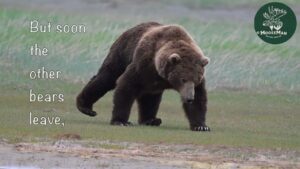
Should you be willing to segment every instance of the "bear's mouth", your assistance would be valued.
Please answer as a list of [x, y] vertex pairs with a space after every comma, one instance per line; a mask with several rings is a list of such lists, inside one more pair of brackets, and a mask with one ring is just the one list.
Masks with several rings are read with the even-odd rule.
[[183, 103], [192, 104], [194, 102], [194, 98], [189, 97], [191, 98], [187, 98], [181, 97], [183, 102]]
[[194, 100], [195, 99], [189, 99], [185, 101], [185, 103], [192, 104]]

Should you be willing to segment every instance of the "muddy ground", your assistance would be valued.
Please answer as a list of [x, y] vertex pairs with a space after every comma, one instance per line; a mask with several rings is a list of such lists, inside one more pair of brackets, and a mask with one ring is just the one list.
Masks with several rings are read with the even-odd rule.
[[62, 140], [51, 141], [35, 143], [23, 143], [9, 144], [5, 141], [0, 142], [0, 166], [6, 168], [30, 168], [34, 169], [39, 168], [86, 168], [90, 169], [97, 168], [123, 168], [134, 169], [147, 168], [151, 169], [186, 168], [197, 168], [201, 169], [216, 168], [220, 169], [225, 168], [236, 169], [234, 168], [247, 169], [251, 168], [256, 169], [280, 168], [285, 169], [300, 168], [300, 152], [294, 151], [260, 149], [248, 148], [231, 148], [223, 146], [175, 145], [158, 144], [152, 145], [139, 143], [100, 141], [63, 140]]

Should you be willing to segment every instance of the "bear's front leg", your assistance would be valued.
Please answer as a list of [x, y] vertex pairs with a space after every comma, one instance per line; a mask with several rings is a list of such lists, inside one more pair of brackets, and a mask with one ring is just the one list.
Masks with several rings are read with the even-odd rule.
[[136, 86], [136, 77], [133, 68], [128, 67], [124, 73], [120, 77], [117, 82], [117, 85], [115, 89], [113, 101], [114, 105], [113, 107], [111, 123], [112, 125], [116, 125], [127, 126], [132, 125], [132, 123], [128, 121], [131, 109], [131, 108], [136, 97], [137, 91], [138, 93], [138, 89]]
[[195, 89], [195, 97], [193, 102], [191, 103], [183, 103], [183, 107], [190, 124], [190, 129], [193, 131], [210, 131], [210, 129], [205, 123], [207, 107], [207, 95], [205, 87], [205, 81], [203, 80], [200, 85], [198, 85]]
[[161, 93], [151, 94], [145, 94], [141, 96], [140, 95], [137, 99], [139, 114], [139, 124], [144, 125], [155, 126], [159, 126], [161, 123], [162, 122], [160, 118], [156, 118], [156, 115], [159, 107], [160, 101], [161, 103], [162, 91]]

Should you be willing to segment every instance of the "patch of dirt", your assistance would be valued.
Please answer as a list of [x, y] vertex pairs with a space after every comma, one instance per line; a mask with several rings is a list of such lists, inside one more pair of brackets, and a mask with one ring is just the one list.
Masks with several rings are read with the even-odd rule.
[[63, 134], [59, 134], [53, 137], [56, 139], [59, 140], [81, 140], [81, 136], [79, 134], [71, 133], [67, 133]]
[[201, 169], [212, 168], [241, 168], [239, 169], [248, 168], [258, 169], [279, 168], [285, 169], [294, 168], [300, 168], [300, 152], [296, 151], [276, 150], [266, 150], [250, 148], [233, 148], [221, 146], [176, 145], [158, 144], [153, 145], [149, 144], [122, 142], [100, 141], [61, 140], [51, 142], [10, 144], [3, 142], [0, 143], [0, 166], [28, 167], [39, 168], [128, 168], [155, 168], [159, 169], [164, 168], [197, 168]]

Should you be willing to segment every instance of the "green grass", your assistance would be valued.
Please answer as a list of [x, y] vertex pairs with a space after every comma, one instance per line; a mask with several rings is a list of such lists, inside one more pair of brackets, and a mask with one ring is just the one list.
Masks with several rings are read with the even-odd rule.
[[[95, 109], [98, 113], [97, 117], [92, 118], [79, 113], [75, 108], [73, 95], [67, 95], [65, 103], [55, 103], [47, 104], [41, 103], [27, 104], [27, 93], [6, 93], [0, 96], [0, 100], [1, 112], [0, 137], [7, 138], [13, 141], [39, 140], [40, 138], [49, 139], [54, 139], [58, 134], [69, 133], [79, 134], [84, 139], [123, 141], [149, 143], [162, 143], [212, 145], [221, 145], [239, 147], [278, 148], [300, 150], [300, 132], [300, 115], [298, 111], [300, 108], [300, 102], [297, 95], [273, 94], [275, 95], [257, 94], [242, 92], [209, 92], [209, 109], [207, 117], [207, 122], [212, 129], [210, 133], [193, 132], [189, 130], [188, 123], [181, 108], [178, 94], [174, 92], [166, 92], [158, 114], [163, 120], [162, 126], [158, 127], [153, 127], [137, 126], [137, 118], [136, 107], [133, 108], [130, 120], [136, 125], [132, 127], [126, 127], [110, 126], [109, 123], [111, 115], [111, 93], [104, 97], [101, 101], [97, 103]], [[65, 121], [65, 126], [29, 126], [29, 111], [38, 116], [59, 116]]]
[[[156, 20], [163, 23], [176, 23], [184, 26], [199, 43], [205, 54], [212, 59], [206, 71], [209, 100], [207, 122], [212, 129], [211, 133], [201, 133], [189, 131], [188, 123], [181, 108], [178, 94], [174, 92], [166, 92], [158, 114], [163, 121], [162, 127], [147, 127], [143, 126], [125, 127], [109, 126], [112, 106], [112, 97], [110, 93], [94, 106], [99, 115], [92, 119], [79, 113], [75, 107], [74, 98], [90, 77], [96, 73], [114, 40], [125, 30], [142, 21], [148, 20], [149, 16], [144, 16], [142, 11], [138, 16], [126, 19], [91, 15], [73, 14], [26, 9], [0, 7], [0, 86], [1, 90], [0, 101], [0, 137], [9, 139], [12, 143], [26, 140], [35, 141], [41, 139], [55, 139], [56, 134], [67, 133], [77, 133], [84, 139], [124, 141], [151, 143], [172, 143], [177, 144], [186, 143], [204, 145], [219, 145], [243, 147], [248, 146], [262, 148], [279, 148], [300, 150], [300, 99], [299, 95], [300, 89], [299, 59], [300, 54], [299, 31], [287, 42], [281, 45], [270, 45], [261, 41], [255, 34], [252, 21], [218, 20], [201, 20], [183, 16], [178, 18], [168, 17]], [[29, 33], [29, 23], [31, 19], [36, 19], [54, 24], [85, 24], [87, 28], [86, 34]], [[29, 103], [28, 95], [29, 89], [42, 93], [65, 93], [66, 102], [61, 103]], [[29, 111], [39, 116], [61, 116], [65, 122], [65, 126], [29, 126]], [[29, 72], [43, 66], [48, 69], [59, 70], [63, 73], [62, 79], [56, 80], [29, 80]], [[221, 1], [198, 1], [194, 0], [182, 1], [174, 0], [179, 5], [191, 6], [195, 8], [218, 8], [219, 6], [230, 7], [230, 3]], [[49, 56], [29, 56], [29, 47], [36, 43], [49, 49]], [[234, 0], [234, 7], [260, 6], [254, 1], [239, 1]], [[137, 114], [134, 106], [130, 120], [136, 124]], [[298, 2], [291, 0], [287, 3], [297, 6]]]
[[[268, 0], [250, 0], [252, 1], [246, 0], [229, 0], [231, 1], [217, 0], [210, 1], [204, 0], [187, 0], [183, 1], [179, 0], [172, 0], [173, 3], [177, 3], [176, 4], [185, 6], [191, 9], [211, 9], [220, 7], [232, 9], [231, 8], [253, 7], [261, 6], [262, 5], [271, 2]], [[296, 0], [278, 0], [275, 2], [282, 2], [288, 4], [294, 4], [298, 1]], [[171, 2], [168, 0], [162, 0], [167, 4]]]
[[[17, 77], [23, 80], [27, 83], [37, 88], [41, 86], [39, 81], [28, 81], [28, 75], [29, 71], [38, 69], [44, 66], [49, 69], [57, 70], [58, 69], [63, 72], [63, 80], [73, 83], [86, 81], [96, 72], [107, 53], [110, 46], [117, 37], [125, 30], [140, 22], [141, 21], [111, 20], [97, 16], [87, 16], [75, 15], [74, 17], [64, 14], [45, 14], [34, 11], [26, 11], [10, 9], [3, 9], [0, 13], [0, 35], [4, 40], [0, 42], [1, 71], [5, 71], [14, 72], [16, 76], [8, 77], [8, 73], [1, 73], [0, 78], [12, 80], [0, 84], [0, 86], [4, 86], [10, 83], [19, 84], [13, 82]], [[190, 18], [183, 17], [178, 19], [171, 18], [168, 20], [164, 19], [163, 23], [175, 23], [183, 25], [199, 43], [205, 54], [211, 58], [211, 62], [207, 68], [207, 81], [209, 89], [226, 88], [268, 91], [277, 90], [291, 92], [300, 91], [300, 75], [298, 69], [298, 64], [300, 52], [299, 43], [299, 31], [287, 42], [281, 45], [272, 45], [265, 43], [257, 37], [254, 31], [252, 22], [247, 21], [239, 23], [232, 21], [205, 21], [193, 20]], [[43, 33], [29, 33], [29, 22], [33, 19], [41, 20], [43, 24], [50, 22], [54, 25], [61, 23], [68, 24], [85, 24], [87, 28], [87, 33], [75, 34]], [[47, 47], [49, 51], [49, 56], [29, 56], [29, 47], [38, 42], [40, 47]]]

